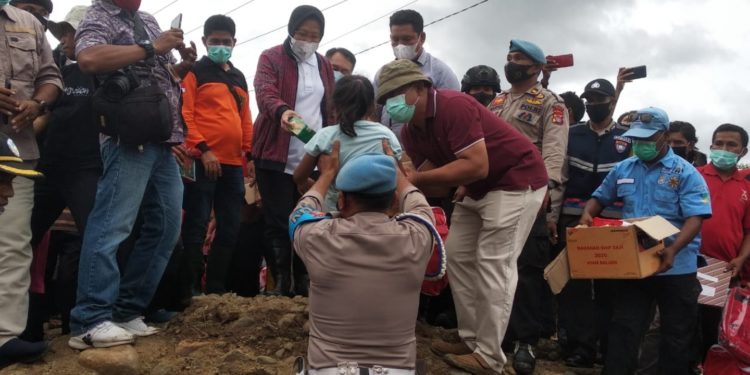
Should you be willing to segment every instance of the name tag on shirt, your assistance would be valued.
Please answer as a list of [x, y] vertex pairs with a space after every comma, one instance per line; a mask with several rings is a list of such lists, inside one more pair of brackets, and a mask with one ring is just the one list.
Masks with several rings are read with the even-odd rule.
[[630, 178], [623, 178], [617, 180], [617, 185], [626, 184], [632, 184], [634, 183], [634, 179]]

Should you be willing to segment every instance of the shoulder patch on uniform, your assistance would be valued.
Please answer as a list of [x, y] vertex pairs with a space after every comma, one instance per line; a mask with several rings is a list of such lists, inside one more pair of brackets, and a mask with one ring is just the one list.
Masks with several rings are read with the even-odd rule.
[[559, 104], [555, 104], [552, 108], [552, 117], [551, 122], [556, 125], [563, 125], [565, 120], [565, 108], [563, 105]]
[[615, 144], [615, 148], [617, 152], [621, 154], [627, 151], [631, 143], [632, 142], [630, 138], [626, 137], [618, 136], [614, 136]]
[[331, 219], [332, 216], [323, 212], [315, 211], [314, 212], [313, 207], [303, 205], [295, 210], [290, 216], [289, 223], [289, 236], [292, 241], [294, 238], [294, 234], [297, 228], [302, 225], [308, 223], [320, 221], [326, 219]]
[[506, 96], [504, 94], [500, 94], [491, 102], [490, 106], [502, 106], [506, 100]]

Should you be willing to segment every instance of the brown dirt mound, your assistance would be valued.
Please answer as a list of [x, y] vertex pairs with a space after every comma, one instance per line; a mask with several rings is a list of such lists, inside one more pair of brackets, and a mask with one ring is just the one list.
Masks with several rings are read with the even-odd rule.
[[[162, 333], [149, 337], [139, 338], [134, 347], [137, 354], [137, 363], [132, 363], [133, 373], [162, 375], [173, 374], [236, 374], [255, 375], [290, 374], [294, 357], [305, 354], [307, 342], [307, 300], [303, 298], [266, 297], [244, 298], [233, 295], [195, 297], [191, 307], [167, 325]], [[0, 374], [35, 374], [78, 375], [95, 373], [79, 364], [79, 352], [69, 348], [67, 344], [68, 336], [61, 336], [59, 332], [51, 331], [49, 335], [52, 339], [49, 352], [42, 362], [31, 365], [15, 365], [5, 369]], [[450, 340], [456, 340], [456, 332], [421, 324], [417, 324], [418, 357], [426, 362], [431, 375], [463, 374], [451, 369], [428, 349], [431, 339], [438, 337]], [[563, 374], [567, 371], [562, 364], [539, 360], [537, 374]]]

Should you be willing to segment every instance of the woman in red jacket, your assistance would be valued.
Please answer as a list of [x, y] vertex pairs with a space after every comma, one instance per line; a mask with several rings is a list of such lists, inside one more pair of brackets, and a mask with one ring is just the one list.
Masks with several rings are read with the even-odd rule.
[[[292, 174], [304, 155], [304, 144], [289, 132], [290, 121], [296, 117], [301, 118], [313, 131], [334, 123], [327, 105], [334, 88], [334, 75], [330, 63], [316, 51], [324, 33], [325, 21], [322, 12], [313, 6], [304, 5], [298, 7], [292, 12], [288, 25], [289, 34], [284, 43], [266, 50], [260, 55], [254, 84], [259, 110], [259, 114], [256, 120], [252, 156], [255, 165], [258, 184], [263, 201], [263, 207], [267, 228], [265, 237], [274, 250], [276, 268], [273, 272], [277, 293], [284, 295], [307, 294], [307, 279], [302, 262], [294, 255], [294, 263], [288, 232], [288, 218], [299, 196]], [[292, 286], [292, 268], [294, 273]]]

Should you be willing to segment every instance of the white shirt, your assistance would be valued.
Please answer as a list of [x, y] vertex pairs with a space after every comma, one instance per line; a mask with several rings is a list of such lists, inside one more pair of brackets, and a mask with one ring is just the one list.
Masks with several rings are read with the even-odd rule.
[[[323, 122], [321, 109], [321, 105], [325, 92], [318, 65], [317, 54], [313, 54], [306, 60], [298, 63], [298, 84], [295, 104], [293, 110], [302, 117], [308, 127], [317, 132], [322, 128]], [[292, 174], [302, 159], [305, 153], [303, 142], [293, 136], [290, 141], [287, 162], [285, 168], [285, 174]]]

